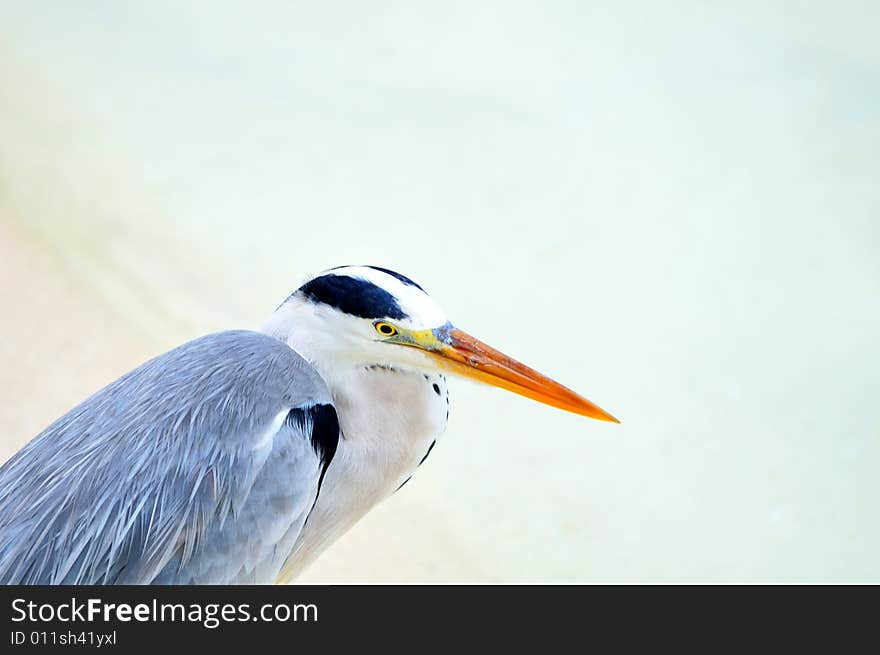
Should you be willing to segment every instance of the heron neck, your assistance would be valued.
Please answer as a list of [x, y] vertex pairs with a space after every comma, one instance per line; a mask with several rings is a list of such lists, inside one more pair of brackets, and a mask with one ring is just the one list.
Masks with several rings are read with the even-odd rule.
[[444, 429], [448, 418], [448, 388], [444, 375], [413, 370], [344, 363], [343, 358], [324, 356], [328, 344], [322, 340], [323, 330], [319, 325], [310, 326], [315, 317], [312, 305], [287, 302], [260, 328], [263, 332], [286, 343], [314, 366], [329, 388], [339, 420], [341, 433], [336, 452], [324, 477], [317, 500], [279, 577], [279, 582], [288, 582], [380, 501], [388, 497], [412, 476]]
[[317, 501], [282, 573], [285, 581], [293, 578], [328, 546], [351, 527], [373, 507], [393, 493], [412, 476], [444, 429], [448, 418], [448, 392], [445, 378], [441, 375], [374, 366], [332, 371], [326, 378], [340, 422], [341, 435], [336, 453], [325, 476]]

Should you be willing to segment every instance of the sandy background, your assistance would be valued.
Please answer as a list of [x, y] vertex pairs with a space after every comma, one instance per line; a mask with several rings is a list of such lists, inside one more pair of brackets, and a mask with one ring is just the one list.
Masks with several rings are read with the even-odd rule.
[[502, 393], [459, 382], [452, 387], [453, 413], [446, 435], [415, 479], [332, 548], [304, 577], [308, 582], [427, 582], [880, 581], [880, 345], [880, 50], [877, 3], [689, 3], [553, 3], [544, 5], [383, 3], [381, 10], [357, 2], [324, 9], [287, 3], [200, 3], [0, 2], [0, 296], [4, 320], [0, 352], [0, 454], [8, 456], [60, 413], [144, 359], [208, 330], [257, 325], [306, 276], [332, 265], [363, 262], [390, 266], [422, 282], [460, 326], [581, 391], [625, 421], [618, 427], [589, 422]]

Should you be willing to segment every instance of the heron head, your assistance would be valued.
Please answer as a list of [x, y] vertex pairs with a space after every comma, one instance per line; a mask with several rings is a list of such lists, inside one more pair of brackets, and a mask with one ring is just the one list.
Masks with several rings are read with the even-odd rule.
[[316, 366], [323, 375], [330, 377], [341, 368], [379, 366], [424, 372], [441, 371], [505, 389], [555, 407], [596, 419], [617, 422], [615, 418], [582, 396], [480, 341], [452, 325], [439, 305], [414, 281], [396, 272], [374, 266], [345, 266], [328, 270], [308, 281], [290, 296], [263, 327], [263, 331], [283, 339]]

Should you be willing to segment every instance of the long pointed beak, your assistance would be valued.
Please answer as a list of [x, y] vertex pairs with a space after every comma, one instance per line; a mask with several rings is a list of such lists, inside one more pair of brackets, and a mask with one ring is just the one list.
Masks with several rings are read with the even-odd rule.
[[455, 374], [474, 379], [487, 384], [505, 389], [548, 405], [591, 418], [616, 423], [620, 421], [590, 401], [564, 386], [482, 342], [463, 331], [453, 327], [445, 327], [432, 331], [436, 341], [433, 348], [426, 349], [427, 353], [435, 359], [441, 368]]

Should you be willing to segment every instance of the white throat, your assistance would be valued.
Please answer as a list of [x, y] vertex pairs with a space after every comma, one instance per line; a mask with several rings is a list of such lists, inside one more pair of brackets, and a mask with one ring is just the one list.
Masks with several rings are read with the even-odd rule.
[[444, 429], [448, 418], [449, 408], [447, 381], [442, 374], [389, 366], [371, 365], [334, 358], [330, 363], [315, 354], [321, 334], [311, 329], [291, 329], [292, 317], [282, 307], [261, 329], [266, 333], [284, 341], [316, 367], [330, 389], [339, 420], [341, 432], [337, 450], [324, 478], [318, 499], [281, 573], [279, 582], [288, 582], [379, 502], [393, 493], [412, 476]]

